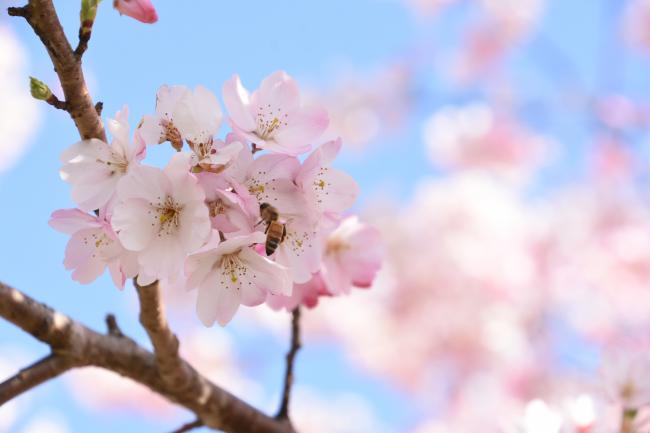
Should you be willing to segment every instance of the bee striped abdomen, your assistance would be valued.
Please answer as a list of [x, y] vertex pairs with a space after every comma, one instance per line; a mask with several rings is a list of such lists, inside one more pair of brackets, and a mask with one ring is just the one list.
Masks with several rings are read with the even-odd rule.
[[270, 221], [267, 228], [267, 236], [265, 244], [265, 249], [267, 256], [272, 255], [275, 251], [284, 238], [285, 230], [284, 224], [277, 221]]

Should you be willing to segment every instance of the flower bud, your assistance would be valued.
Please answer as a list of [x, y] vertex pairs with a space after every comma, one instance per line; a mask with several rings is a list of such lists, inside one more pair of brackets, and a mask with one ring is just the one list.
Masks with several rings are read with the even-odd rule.
[[[97, 7], [100, 0], [82, 0], [81, 3], [80, 20], [82, 24], [82, 28], [91, 27], [92, 23], [95, 19], [97, 11]], [[89, 23], [90, 25], [85, 24]]]
[[39, 80], [33, 77], [30, 77], [30, 88], [31, 94], [35, 99], [40, 100], [46, 101], [52, 96], [52, 92], [46, 84]]
[[155, 23], [158, 19], [156, 11], [150, 0], [114, 0], [113, 5], [116, 10], [120, 13], [131, 17], [141, 22], [150, 24]]

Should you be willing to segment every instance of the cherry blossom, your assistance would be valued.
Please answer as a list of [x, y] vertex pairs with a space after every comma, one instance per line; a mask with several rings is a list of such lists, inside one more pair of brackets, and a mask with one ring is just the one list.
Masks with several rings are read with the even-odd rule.
[[650, 403], [650, 355], [639, 350], [629, 350], [615, 349], [605, 354], [601, 370], [604, 389], [608, 397], [615, 403], [628, 410], [636, 410]]
[[342, 221], [337, 229], [332, 232], [327, 238], [322, 263], [321, 274], [329, 293], [336, 295], [349, 292], [352, 286], [364, 288], [370, 287], [381, 265], [382, 255], [381, 236], [377, 229], [360, 222], [356, 216], [351, 216]]
[[199, 252], [190, 256], [186, 263], [185, 270], [188, 277], [187, 284], [188, 288], [198, 288], [197, 312], [200, 319], [206, 326], [210, 326], [216, 321], [224, 327], [231, 320], [240, 305], [253, 306], [263, 303], [268, 292], [290, 296], [292, 287], [291, 279], [286, 268], [257, 253], [251, 246], [265, 242], [264, 234], [257, 232], [244, 236], [233, 237], [218, 244], [215, 240], [211, 242]]
[[[331, 166], [342, 145], [341, 138], [320, 145], [302, 162], [295, 156], [312, 148], [312, 142], [327, 128], [328, 116], [322, 108], [301, 104], [297, 84], [285, 72], [277, 72], [264, 80], [259, 88], [249, 97], [236, 76], [224, 86], [224, 97], [233, 131], [222, 140], [217, 137], [223, 115], [216, 97], [205, 87], [161, 86], [157, 93], [155, 114], [145, 116], [135, 133], [136, 146], [130, 146], [126, 108], [108, 125], [113, 137], [111, 147], [98, 140], [87, 140], [93, 146], [76, 145], [65, 153], [64, 173], [82, 210], [76, 210], [73, 215], [94, 230], [89, 236], [105, 235], [120, 249], [85, 263], [76, 258], [89, 242], [85, 231], [73, 226], [66, 267], [75, 267], [73, 278], [86, 283], [92, 281], [109, 265], [117, 286], [122, 287], [125, 279], [137, 276], [138, 283], [144, 285], [158, 280], [162, 286], [176, 289], [199, 288], [197, 311], [202, 322], [208, 326], [217, 320], [222, 326], [230, 321], [240, 305], [256, 306], [268, 299], [279, 307], [292, 308], [299, 303], [315, 307], [319, 297], [345, 293], [353, 286], [368, 287], [377, 272], [378, 244], [374, 231], [351, 219], [345, 220], [325, 248], [325, 239], [337, 226], [358, 195], [358, 186], [350, 176]], [[145, 144], [158, 144], [168, 141], [177, 152], [164, 169], [138, 163], [144, 156]], [[265, 248], [268, 221], [261, 214], [262, 205], [273, 206], [285, 233], [274, 252]], [[52, 220], [61, 231], [70, 218], [65, 213]], [[115, 256], [129, 258], [128, 265], [117, 266]], [[82, 213], [99, 209], [100, 217]], [[273, 151], [257, 156], [256, 151], [263, 148]], [[181, 152], [187, 142], [189, 152]], [[106, 166], [116, 170], [106, 173]]]
[[174, 113], [180, 101], [190, 90], [184, 86], [170, 86], [164, 85], [159, 88], [156, 98], [156, 115], [145, 115], [139, 127], [141, 135], [147, 144], [161, 144], [168, 140], [176, 150], [180, 151], [183, 146], [183, 139], [180, 132], [174, 122]]
[[552, 145], [550, 141], [544, 137], [531, 133], [522, 125], [485, 103], [477, 102], [458, 107], [446, 107], [434, 113], [424, 125], [424, 137], [431, 160], [447, 169], [479, 169], [501, 174], [506, 178], [515, 180], [526, 177], [534, 167], [539, 165]]
[[151, 24], [157, 22], [158, 18], [156, 11], [151, 1], [152, 0], [113, 0], [113, 7], [120, 12], [120, 14], [126, 15], [144, 23]]
[[79, 207], [86, 212], [101, 208], [110, 200], [114, 193], [118, 182], [123, 177], [144, 158], [146, 149], [144, 143], [136, 131], [133, 144], [129, 138], [128, 107], [124, 106], [122, 110], [117, 113], [115, 119], [109, 119], [107, 126], [113, 137], [110, 145], [98, 139], [83, 140], [71, 146], [62, 153], [61, 160], [64, 164], [60, 171], [61, 178], [72, 185], [72, 198]]
[[73, 269], [72, 279], [83, 284], [89, 284], [96, 279], [108, 268], [114, 283], [119, 288], [123, 288], [127, 278], [132, 278], [136, 276], [138, 269], [136, 253], [125, 250], [106, 217], [105, 212], [101, 212], [99, 216], [92, 216], [78, 209], [65, 209], [54, 212], [49, 222], [50, 226], [63, 233], [71, 235], [65, 254], [64, 266], [68, 269]]
[[322, 247], [323, 235], [322, 230], [318, 228], [314, 222], [307, 218], [298, 216], [294, 216], [285, 219], [285, 237], [278, 247], [274, 255], [276, 262], [285, 266], [290, 269], [293, 281], [296, 283], [305, 283], [312, 278], [312, 274], [318, 270], [322, 259]]
[[244, 88], [238, 75], [235, 75], [223, 85], [223, 96], [225, 105], [230, 115], [230, 123], [235, 133], [260, 148], [289, 155], [298, 155], [310, 150], [312, 142], [324, 132], [329, 122], [327, 113], [322, 107], [309, 107], [301, 105], [299, 89], [295, 81], [283, 71], [278, 71], [265, 78], [258, 89], [251, 94]]
[[301, 305], [303, 305], [309, 308], [313, 308], [317, 306], [321, 296], [331, 296], [327, 289], [319, 272], [313, 274], [311, 279], [305, 283], [294, 283], [291, 296], [285, 296], [269, 293], [266, 300], [267, 305], [274, 310], [287, 309], [285, 310], [290, 311]]
[[248, 234], [255, 230], [255, 226], [259, 220], [259, 205], [257, 201], [245, 188], [238, 186], [231, 192], [225, 186], [224, 181], [221, 177], [211, 173], [201, 173], [196, 176], [206, 195], [206, 203], [209, 210], [213, 228], [231, 236]]
[[341, 140], [337, 139], [324, 144], [313, 151], [300, 167], [296, 174], [295, 182], [301, 189], [307, 202], [308, 210], [316, 220], [322, 215], [331, 216], [349, 209], [357, 198], [359, 190], [358, 185], [351, 176], [330, 166], [342, 146]]
[[257, 199], [258, 203], [268, 203], [276, 207], [281, 214], [291, 214], [304, 213], [306, 204], [298, 188], [293, 180], [300, 166], [299, 160], [291, 156], [279, 154], [264, 154], [253, 160], [249, 152], [242, 151], [229, 169], [224, 174], [233, 181], [233, 187], [241, 186]]
[[210, 222], [208, 209], [204, 202], [205, 195], [196, 178], [189, 173], [188, 154], [176, 154], [164, 170], [142, 165], [118, 184], [118, 199], [111, 222], [125, 248], [138, 252], [138, 261], [140, 265], [139, 284], [146, 284], [158, 278], [176, 276], [186, 255], [200, 248], [206, 241], [210, 232]]
[[[148, 143], [161, 143], [168, 140], [176, 150], [180, 150], [185, 140], [194, 153], [199, 162], [209, 162], [211, 157], [216, 156], [216, 148], [213, 144], [213, 137], [219, 129], [222, 121], [222, 114], [220, 106], [214, 94], [203, 86], [198, 86], [192, 91], [182, 86], [162, 86], [157, 93], [156, 116], [145, 116], [141, 128]], [[231, 153], [236, 153], [234, 149], [238, 146], [233, 146]]]
[[194, 172], [206, 171], [216, 173], [220, 173], [232, 163], [241, 152], [244, 146], [241, 142], [232, 142], [227, 144], [220, 140], [216, 140], [209, 139], [204, 142], [192, 143], [191, 146], [193, 152], [190, 161]]
[[202, 155], [198, 147], [201, 145], [205, 146], [212, 141], [214, 135], [219, 130], [222, 120], [222, 112], [218, 101], [215, 95], [205, 87], [199, 85], [192, 91], [184, 92], [174, 107], [172, 115], [172, 120], [182, 137], [188, 144], [199, 156]]

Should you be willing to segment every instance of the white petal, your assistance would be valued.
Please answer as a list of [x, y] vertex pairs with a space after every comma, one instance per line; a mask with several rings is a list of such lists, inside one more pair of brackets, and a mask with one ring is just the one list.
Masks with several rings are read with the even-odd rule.
[[200, 319], [205, 326], [212, 326], [215, 320], [223, 327], [232, 319], [240, 304], [240, 299], [239, 292], [229, 285], [229, 281], [228, 277], [223, 275], [218, 269], [209, 274], [199, 288], [197, 300], [197, 313]]
[[230, 115], [229, 119], [245, 131], [253, 131], [256, 126], [255, 121], [250, 111], [250, 99], [248, 91], [244, 88], [238, 75], [235, 75], [225, 83], [222, 90], [223, 94], [224, 103]]
[[[277, 295], [283, 295], [287, 296], [291, 295], [293, 283], [287, 268], [260, 255], [250, 248], [240, 251], [240, 258], [248, 265], [250, 272], [248, 278], [254, 280], [257, 285], [265, 290]], [[255, 274], [255, 278], [251, 277]]]
[[141, 251], [147, 247], [159, 229], [159, 225], [149, 204], [144, 199], [133, 199], [125, 202], [118, 203], [114, 209], [111, 223], [119, 238], [125, 248], [134, 251]]

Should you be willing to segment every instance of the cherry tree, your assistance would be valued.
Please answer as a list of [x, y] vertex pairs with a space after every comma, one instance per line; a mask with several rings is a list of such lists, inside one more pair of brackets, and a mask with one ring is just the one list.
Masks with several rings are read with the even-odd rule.
[[[0, 384], [0, 405], [72, 369], [91, 366], [115, 372], [146, 386], [166, 399], [193, 412], [197, 419], [179, 428], [179, 432], [202, 426], [229, 432], [294, 432], [289, 413], [294, 361], [300, 345], [301, 307], [315, 308], [319, 297], [331, 297], [371, 284], [382, 262], [378, 231], [347, 213], [360, 192], [354, 178], [330, 166], [341, 148], [341, 139], [328, 141], [321, 138], [330, 121], [326, 109], [303, 99], [297, 82], [283, 70], [270, 74], [252, 93], [245, 89], [237, 75], [223, 84], [222, 94], [227, 114], [223, 113], [218, 97], [209, 88], [161, 85], [152, 108], [133, 129], [127, 104], [103, 125], [101, 102], [94, 103], [87, 87], [81, 62], [90, 42], [99, 0], [82, 0], [77, 46], [73, 49], [66, 37], [51, 0], [30, 0], [26, 6], [8, 8], [9, 15], [24, 18], [45, 46], [59, 79], [64, 96], [58, 97], [42, 80], [31, 77], [31, 96], [71, 115], [81, 139], [61, 152], [61, 179], [69, 184], [71, 197], [78, 208], [53, 210], [49, 226], [69, 236], [63, 264], [77, 283], [90, 284], [107, 271], [117, 289], [130, 290], [132, 280], [140, 301], [140, 319], [154, 350], [145, 349], [118, 326], [115, 315], [106, 316], [107, 332], [100, 333], [0, 282], [0, 315], [50, 347], [51, 353]], [[198, 292], [195, 318], [207, 326], [229, 324], [240, 305], [285, 308], [292, 315], [291, 338], [279, 411], [269, 416], [207, 379], [179, 354], [180, 341], [168, 323], [161, 286], [165, 284]], [[157, 13], [149, 0], [116, 0], [113, 5], [119, 12], [148, 24], [157, 21]], [[147, 147], [168, 144], [177, 151], [163, 168], [147, 164]], [[231, 129], [222, 140], [216, 137], [226, 120]], [[302, 160], [297, 157], [312, 152]]]

